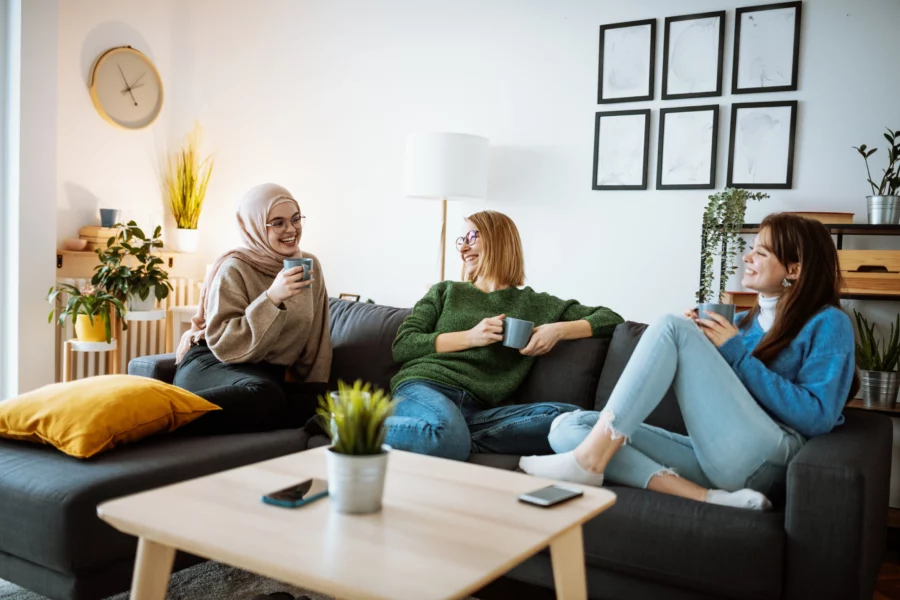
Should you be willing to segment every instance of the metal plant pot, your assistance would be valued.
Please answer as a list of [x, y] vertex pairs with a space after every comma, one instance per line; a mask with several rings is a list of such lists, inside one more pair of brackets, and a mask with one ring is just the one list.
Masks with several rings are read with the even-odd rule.
[[893, 195], [877, 196], [867, 196], [868, 223], [885, 225], [890, 224], [900, 224], [900, 196]]
[[332, 511], [345, 514], [366, 514], [381, 511], [387, 464], [390, 447], [382, 444], [382, 452], [376, 455], [361, 456], [336, 453], [331, 447], [326, 451], [329, 495]]
[[873, 408], [893, 408], [896, 404], [900, 387], [900, 372], [888, 372], [860, 370], [860, 394], [866, 407]]

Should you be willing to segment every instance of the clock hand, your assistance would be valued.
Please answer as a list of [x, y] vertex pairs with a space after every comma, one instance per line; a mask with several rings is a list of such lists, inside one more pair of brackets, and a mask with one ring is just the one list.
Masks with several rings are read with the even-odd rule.
[[118, 62], [117, 66], [124, 80], [126, 85], [126, 89], [131, 96], [134, 104], [136, 107], [138, 104], [135, 99], [127, 80], [122, 69]]
[[131, 85], [131, 86], [133, 90], [136, 86], [135, 85], [146, 73], [146, 72], [142, 72], [134, 81]]

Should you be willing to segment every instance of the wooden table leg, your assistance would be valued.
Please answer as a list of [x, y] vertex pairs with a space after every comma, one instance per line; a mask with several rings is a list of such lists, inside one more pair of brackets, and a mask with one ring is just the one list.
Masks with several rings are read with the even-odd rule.
[[582, 526], [579, 524], [562, 533], [551, 541], [550, 546], [551, 560], [557, 599], [562, 600], [587, 600], [587, 590], [582, 530]]
[[72, 346], [70, 341], [65, 341], [63, 344], [62, 379], [63, 382], [69, 382], [73, 380], [73, 353]]
[[140, 537], [135, 563], [130, 600], [165, 600], [176, 549], [156, 543]]

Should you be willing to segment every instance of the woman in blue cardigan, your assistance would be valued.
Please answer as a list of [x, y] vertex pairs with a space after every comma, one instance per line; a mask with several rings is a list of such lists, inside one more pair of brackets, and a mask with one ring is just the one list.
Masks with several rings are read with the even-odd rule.
[[[842, 283], [835, 247], [827, 229], [817, 222], [786, 213], [767, 216], [749, 252], [743, 258], [746, 267], [742, 284], [759, 293], [757, 306], [731, 323], [717, 314], [686, 311], [685, 317], [668, 316], [647, 328], [603, 411], [566, 413], [555, 419], [548, 439], [556, 455], [523, 457], [519, 467], [532, 475], [602, 486], [605, 477], [614, 482], [722, 505], [761, 510], [771, 508], [766, 495], [776, 486], [784, 484], [788, 464], [809, 438], [828, 432], [843, 421], [842, 408], [857, 389], [854, 331], [838, 300]], [[675, 392], [688, 434], [684, 437], [643, 423], [671, 386]]]

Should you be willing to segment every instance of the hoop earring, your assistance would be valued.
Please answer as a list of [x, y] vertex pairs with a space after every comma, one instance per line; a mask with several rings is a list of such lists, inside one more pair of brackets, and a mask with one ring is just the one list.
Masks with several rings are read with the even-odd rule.
[[782, 285], [784, 288], [788, 288], [792, 286], [792, 281], [785, 277], [782, 281]]

